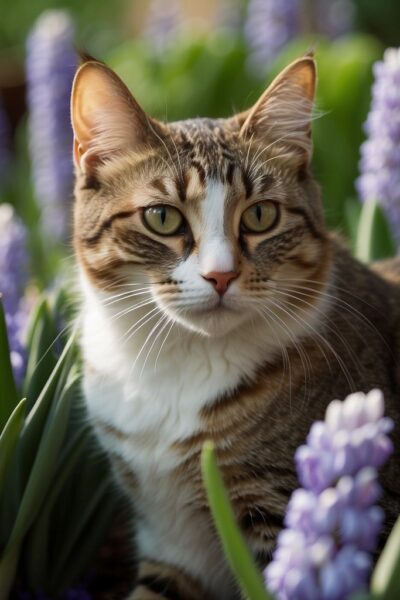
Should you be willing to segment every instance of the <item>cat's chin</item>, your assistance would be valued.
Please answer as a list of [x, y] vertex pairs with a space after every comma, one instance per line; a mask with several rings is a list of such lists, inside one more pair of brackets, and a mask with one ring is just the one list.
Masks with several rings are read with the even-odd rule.
[[247, 315], [223, 306], [219, 306], [215, 308], [200, 309], [189, 311], [184, 314], [174, 315], [174, 319], [187, 329], [198, 333], [208, 337], [222, 337], [240, 326], [248, 319]]

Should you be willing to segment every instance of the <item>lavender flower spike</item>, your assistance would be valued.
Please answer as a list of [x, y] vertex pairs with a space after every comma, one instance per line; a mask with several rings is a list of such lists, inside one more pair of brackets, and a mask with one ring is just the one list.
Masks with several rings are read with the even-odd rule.
[[366, 586], [372, 563], [371, 553], [375, 550], [384, 515], [382, 509], [375, 505], [382, 492], [377, 479], [377, 469], [383, 465], [393, 450], [388, 434], [394, 426], [392, 420], [384, 417], [384, 402], [382, 393], [378, 390], [373, 390], [367, 394], [358, 393], [348, 396], [343, 402], [333, 401], [327, 408], [325, 420], [314, 423], [307, 438], [307, 444], [300, 447], [295, 456], [299, 480], [303, 486], [292, 494], [285, 519], [286, 529], [280, 533], [272, 561], [265, 570], [266, 584], [279, 600], [345, 600], [354, 592], [362, 591]]
[[42, 220], [45, 231], [54, 239], [63, 239], [67, 232], [69, 209], [69, 201], [72, 189], [73, 177], [72, 154], [72, 131], [70, 123], [69, 110], [70, 95], [74, 73], [78, 62], [73, 46], [74, 33], [72, 21], [66, 12], [61, 10], [50, 10], [43, 13], [36, 22], [28, 38], [27, 45], [26, 72], [28, 91], [30, 150], [35, 192], [42, 211]]
[[375, 81], [372, 88], [372, 100], [371, 109], [364, 127], [369, 138], [361, 145], [360, 176], [356, 181], [356, 188], [362, 200], [366, 201], [370, 199], [379, 201], [385, 211], [395, 239], [400, 248], [400, 48], [386, 49], [383, 61], [375, 62], [374, 69]]
[[27, 316], [27, 309], [22, 296], [26, 282], [28, 258], [26, 244], [27, 234], [24, 226], [15, 214], [11, 204], [0, 204], [0, 292], [4, 306], [11, 353], [11, 360], [16, 381], [20, 384], [25, 371], [26, 359], [23, 338], [26, 326]]
[[182, 0], [170, 0], [168, 3], [163, 0], [152, 0], [149, 12], [148, 21], [145, 28], [144, 35], [145, 39], [149, 42], [155, 51], [160, 54], [163, 53], [176, 36], [182, 23]]
[[301, 0], [249, 0], [247, 16], [245, 24], [245, 34], [250, 50], [249, 65], [251, 69], [264, 75], [266, 66], [272, 61], [284, 45], [299, 32], [301, 15]]
[[351, 0], [315, 0], [314, 5], [315, 17], [315, 21], [319, 32], [326, 34], [331, 38], [335, 38], [351, 31], [354, 24], [355, 14], [355, 8]]

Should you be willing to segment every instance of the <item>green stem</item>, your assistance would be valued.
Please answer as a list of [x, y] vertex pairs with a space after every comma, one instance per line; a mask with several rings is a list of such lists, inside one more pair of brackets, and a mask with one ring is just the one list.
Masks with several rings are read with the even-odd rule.
[[245, 597], [249, 600], [273, 600], [273, 598], [266, 590], [261, 576], [248, 549], [244, 539], [236, 523], [234, 513], [224, 486], [216, 460], [212, 442], [205, 442], [202, 453], [201, 459], [203, 479], [211, 512], [222, 543], [225, 554], [231, 569]]

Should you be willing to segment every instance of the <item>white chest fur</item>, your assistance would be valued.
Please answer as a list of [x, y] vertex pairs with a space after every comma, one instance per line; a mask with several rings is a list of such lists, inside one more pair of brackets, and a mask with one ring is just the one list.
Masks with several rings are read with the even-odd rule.
[[257, 333], [251, 327], [230, 337], [229, 344], [222, 339], [211, 340], [193, 333], [172, 330], [160, 353], [144, 351], [138, 361], [137, 357], [148, 335], [148, 331], [144, 331], [130, 343], [123, 343], [128, 324], [111, 319], [103, 307], [91, 295], [83, 310], [82, 348], [88, 365], [84, 386], [87, 404], [93, 418], [118, 430], [123, 436], [116, 437], [108, 436], [105, 444], [108, 450], [121, 456], [133, 469], [140, 485], [140, 505], [136, 507], [146, 517], [138, 519], [136, 539], [141, 551], [144, 555], [169, 562], [190, 572], [216, 590], [221, 600], [233, 597], [231, 577], [223, 559], [219, 544], [207, 518], [202, 514], [193, 514], [190, 486], [184, 485], [172, 489], [169, 475], [185, 457], [172, 447], [175, 441], [194, 435], [200, 428], [199, 412], [209, 402], [226, 392], [235, 388], [244, 376], [249, 377], [266, 355], [257, 344]]
[[[175, 468], [177, 459], [169, 448], [176, 441], [195, 434], [199, 427], [199, 413], [204, 406], [226, 392], [234, 389], [244, 376], [249, 377], [265, 357], [265, 343], [262, 351], [249, 327], [230, 336], [229, 342], [222, 338], [210, 339], [191, 332], [182, 333], [181, 325], [174, 325], [159, 353], [163, 339], [150, 352], [147, 348], [138, 356], [154, 323], [143, 329], [139, 336], [124, 344], [128, 324], [111, 320], [101, 304], [92, 301], [84, 308], [82, 344], [85, 360], [94, 370], [85, 377], [85, 392], [89, 409], [95, 417], [119, 430], [131, 438], [124, 451], [125, 458], [135, 461], [135, 468], [147, 470], [150, 466], [161, 471]], [[148, 443], [136, 445], [134, 439], [146, 439]]]
[[[185, 457], [175, 449], [174, 443], [197, 433], [200, 428], [200, 412], [203, 407], [225, 393], [234, 389], [243, 379], [252, 377], [259, 365], [272, 358], [288, 340], [283, 339], [282, 328], [278, 325], [275, 332], [271, 324], [264, 321], [247, 322], [224, 337], [209, 338], [187, 330], [178, 324], [168, 325], [156, 344], [152, 344], [158, 330], [154, 328], [157, 318], [146, 322], [146, 317], [152, 309], [150, 304], [135, 312], [134, 319], [129, 311], [129, 303], [119, 302], [117, 311], [105, 306], [104, 299], [84, 282], [85, 301], [82, 314], [82, 346], [85, 360], [88, 366], [85, 378], [85, 394], [89, 410], [94, 419], [117, 430], [122, 435], [106, 437], [106, 449], [121, 456], [134, 472], [140, 487], [140, 500], [136, 539], [144, 555], [169, 562], [188, 571], [217, 591], [221, 600], [233, 597], [230, 577], [218, 543], [206, 515], [193, 513], [190, 485], [183, 481], [178, 485], [171, 485], [171, 474]], [[129, 328], [143, 318], [144, 325], [130, 337]]]

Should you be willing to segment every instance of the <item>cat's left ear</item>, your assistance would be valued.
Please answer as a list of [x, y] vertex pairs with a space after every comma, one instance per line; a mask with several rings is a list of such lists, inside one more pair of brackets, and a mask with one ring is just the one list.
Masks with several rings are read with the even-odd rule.
[[93, 60], [88, 60], [78, 69], [74, 80], [71, 97], [71, 118], [74, 135], [74, 161], [79, 170], [87, 174], [93, 174], [98, 165], [120, 155], [128, 150], [141, 151], [145, 148], [155, 144], [161, 139], [161, 130], [159, 125], [147, 115], [139, 105], [126, 86], [116, 74], [103, 63]]
[[311, 127], [312, 111], [316, 85], [316, 66], [314, 58], [310, 55], [298, 59], [285, 68], [275, 79], [251, 109], [243, 115], [239, 115], [243, 122], [240, 133], [241, 136], [253, 136], [269, 145], [275, 144], [279, 148], [283, 148], [283, 152], [300, 167], [309, 163], [312, 153]]

